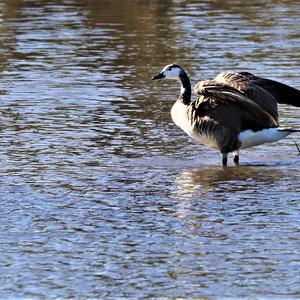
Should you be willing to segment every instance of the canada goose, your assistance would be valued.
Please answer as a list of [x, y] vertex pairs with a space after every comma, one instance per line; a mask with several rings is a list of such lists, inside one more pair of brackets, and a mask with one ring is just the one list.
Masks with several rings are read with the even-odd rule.
[[[191, 101], [191, 86], [189, 78], [187, 74], [183, 68], [176, 64], [172, 64], [164, 67], [160, 73], [152, 78], [152, 80], [166, 78], [179, 80], [181, 84], [181, 92], [179, 97], [171, 109], [171, 115], [174, 123], [194, 139], [198, 142], [220, 151], [222, 158], [223, 167], [227, 165], [227, 161], [228, 153], [234, 152], [234, 163], [239, 163], [239, 150], [259, 145], [268, 142], [275, 142], [298, 130], [279, 128], [277, 120], [277, 103], [273, 96], [262, 88], [257, 88], [263, 95], [267, 95], [268, 105], [263, 105], [264, 98], [256, 95], [253, 100], [247, 97], [247, 93], [225, 82], [220, 79], [200, 81], [195, 88], [195, 92], [199, 97], [196, 101]], [[248, 90], [249, 93], [254, 91]]]

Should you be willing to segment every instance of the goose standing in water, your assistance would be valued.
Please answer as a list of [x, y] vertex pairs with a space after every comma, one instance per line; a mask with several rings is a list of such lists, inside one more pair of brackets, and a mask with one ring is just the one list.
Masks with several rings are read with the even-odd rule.
[[[300, 106], [300, 91], [274, 81], [257, 77], [249, 73], [240, 73], [228, 72], [219, 74], [214, 80], [210, 80], [200, 81], [195, 87], [195, 92], [198, 96], [198, 100], [191, 101], [191, 86], [189, 78], [184, 69], [178, 65], [172, 64], [166, 66], [160, 73], [152, 78], [153, 80], [165, 78], [179, 80], [181, 84], [181, 92], [179, 98], [172, 107], [171, 114], [174, 123], [190, 136], [198, 142], [218, 150], [221, 154], [223, 167], [227, 165], [227, 158], [229, 153], [234, 153], [234, 163], [239, 163], [239, 150], [263, 144], [264, 143], [277, 141], [298, 130], [279, 128], [277, 108], [277, 101], [281, 103], [287, 103]], [[294, 93], [297, 98], [285, 100], [285, 96], [289, 96]]]

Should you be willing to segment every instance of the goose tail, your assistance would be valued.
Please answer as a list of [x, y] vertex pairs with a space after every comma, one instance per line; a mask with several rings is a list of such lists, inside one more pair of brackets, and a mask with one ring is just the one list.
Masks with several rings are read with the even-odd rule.
[[286, 135], [293, 133], [300, 132], [300, 129], [285, 128], [277, 128], [278, 131], [282, 132], [286, 132], [288, 134]]

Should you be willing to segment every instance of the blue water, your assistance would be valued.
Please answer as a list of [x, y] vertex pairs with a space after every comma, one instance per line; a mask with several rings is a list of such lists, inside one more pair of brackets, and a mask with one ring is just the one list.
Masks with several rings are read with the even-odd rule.
[[[300, 88], [298, 75], [300, 35], [298, 31], [300, 4], [292, 2], [264, 1], [255, 5], [250, 1], [203, 1], [135, 1], [125, 0], [77, 1], [73, 0], [49, 1], [5, 1], [0, 5], [2, 25], [0, 32], [1, 49], [0, 62], [1, 71], [0, 184], [1, 219], [0, 224], [0, 297], [6, 299], [136, 299], [145, 298], [166, 299], [277, 298], [284, 299], [300, 297], [299, 280], [299, 222], [300, 206], [299, 201], [300, 157], [294, 142], [300, 142], [298, 133], [274, 144], [265, 145], [241, 152], [241, 166], [221, 167], [218, 153], [192, 141], [172, 123], [169, 111], [179, 92], [179, 84], [170, 82], [153, 82], [149, 79], [168, 63], [177, 62], [186, 68], [194, 85], [198, 80], [212, 77], [223, 70], [247, 70]], [[280, 106], [280, 124], [299, 128], [300, 108]]]

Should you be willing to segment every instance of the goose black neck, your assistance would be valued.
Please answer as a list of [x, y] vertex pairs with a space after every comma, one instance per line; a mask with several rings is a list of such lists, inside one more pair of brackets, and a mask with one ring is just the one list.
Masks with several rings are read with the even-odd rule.
[[183, 74], [180, 74], [181, 88], [181, 92], [179, 100], [186, 105], [190, 104], [191, 102], [191, 86], [190, 81], [188, 75], [184, 72], [181, 73]]

